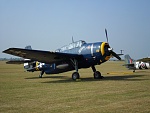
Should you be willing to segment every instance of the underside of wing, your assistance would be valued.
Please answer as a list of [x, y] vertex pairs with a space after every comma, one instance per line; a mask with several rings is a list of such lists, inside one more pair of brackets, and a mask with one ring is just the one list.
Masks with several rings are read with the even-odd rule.
[[6, 62], [6, 64], [20, 64], [34, 62], [31, 60], [26, 60], [23, 59], [19, 60], [11, 60]]
[[8, 49], [3, 51], [3, 53], [5, 53], [17, 56], [28, 59], [31, 59], [33, 61], [37, 61], [47, 63], [51, 63], [70, 60], [72, 58], [74, 58], [78, 60], [82, 58], [82, 55], [74, 54], [61, 53], [55, 52], [46, 51], [36, 50], [30, 50], [18, 48], [10, 48]]

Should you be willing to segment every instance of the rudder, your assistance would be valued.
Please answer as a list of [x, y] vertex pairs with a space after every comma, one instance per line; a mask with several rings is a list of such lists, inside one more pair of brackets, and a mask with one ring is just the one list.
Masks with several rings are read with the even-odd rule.
[[133, 59], [131, 59], [131, 58], [128, 54], [124, 56], [125, 60], [125, 64], [133, 64]]

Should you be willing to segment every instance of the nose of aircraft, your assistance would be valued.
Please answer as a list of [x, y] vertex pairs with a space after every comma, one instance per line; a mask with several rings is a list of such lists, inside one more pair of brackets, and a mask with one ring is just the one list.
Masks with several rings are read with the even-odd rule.
[[115, 57], [119, 60], [121, 60], [121, 58], [112, 50], [114, 49], [110, 47], [108, 43], [104, 42], [103, 42], [100, 47], [100, 49], [101, 53], [104, 58], [104, 60], [109, 60], [111, 56], [111, 55]]
[[109, 51], [110, 46], [109, 45], [108, 43], [104, 42], [103, 42], [100, 47], [100, 51], [102, 56], [103, 56], [104, 59], [102, 60], [106, 61], [110, 59], [110, 55], [111, 55]]

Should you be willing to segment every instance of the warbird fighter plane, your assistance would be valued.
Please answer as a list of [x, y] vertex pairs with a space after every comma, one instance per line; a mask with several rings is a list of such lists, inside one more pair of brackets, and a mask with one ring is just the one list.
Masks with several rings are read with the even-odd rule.
[[[62, 47], [54, 52], [38, 50], [33, 50], [29, 47], [25, 48], [27, 49], [15, 48], [10, 48], [6, 50], [2, 51], [5, 53], [21, 57], [26, 59], [28, 60], [24, 60], [24, 68], [28, 71], [32, 71], [30, 72], [37, 71], [41, 71], [40, 76], [39, 74], [40, 79], [44, 73], [49, 74], [54, 74], [75, 70], [75, 71], [72, 75], [72, 79], [75, 80], [80, 78], [80, 76], [78, 72], [78, 69], [91, 67], [94, 73], [94, 77], [95, 79], [99, 79], [104, 78], [102, 77], [100, 72], [96, 70], [95, 65], [99, 65], [109, 60], [111, 56], [113, 56], [120, 60], [122, 59], [113, 51], [113, 50], [109, 45], [108, 41], [107, 30], [105, 29], [106, 36], [107, 40], [107, 42], [106, 42], [86, 43], [86, 42], [82, 40], [70, 43], [71, 44]], [[11, 62], [10, 60], [9, 64]]]
[[134, 73], [136, 71], [134, 70], [146, 69], [150, 69], [150, 58], [143, 58], [136, 61], [134, 61], [128, 54], [124, 56], [125, 60], [125, 65], [123, 66], [125, 66], [129, 69], [133, 70]]

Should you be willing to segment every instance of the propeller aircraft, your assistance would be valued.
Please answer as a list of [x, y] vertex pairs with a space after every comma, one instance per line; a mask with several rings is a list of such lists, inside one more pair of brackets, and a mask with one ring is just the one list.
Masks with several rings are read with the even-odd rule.
[[133, 60], [128, 54], [124, 56], [125, 60], [125, 64], [122, 66], [126, 66], [129, 70], [133, 70], [134, 73], [136, 71], [134, 70], [148, 69], [150, 69], [150, 58], [143, 58], [136, 61], [134, 60]]
[[103, 42], [87, 43], [85, 41], [81, 40], [75, 42], [73, 41], [68, 45], [62, 47], [58, 49], [54, 52], [39, 50], [32, 50], [30, 46], [28, 46], [24, 49], [20, 48], [10, 48], [6, 50], [3, 51], [3, 53], [5, 53], [17, 56], [24, 58], [24, 60], [18, 61], [9, 61], [6, 63], [10, 64], [14, 64], [18, 63], [19, 64], [24, 63], [24, 67], [27, 71], [32, 72], [36, 71], [40, 71], [40, 73], [39, 77], [42, 78], [42, 76], [44, 73], [49, 74], [56, 74], [73, 70], [76, 72], [72, 73], [72, 79], [75, 80], [80, 78], [80, 76], [78, 70], [82, 68], [87, 68], [91, 67], [93, 71], [95, 80], [96, 79], [102, 79], [103, 77], [100, 72], [96, 70], [95, 65], [99, 65], [109, 60], [111, 56], [113, 56], [117, 58], [118, 60], [122, 60], [121, 59], [118, 54], [116, 54], [110, 46], [108, 42], [107, 30], [105, 28], [105, 31], [107, 42]]

